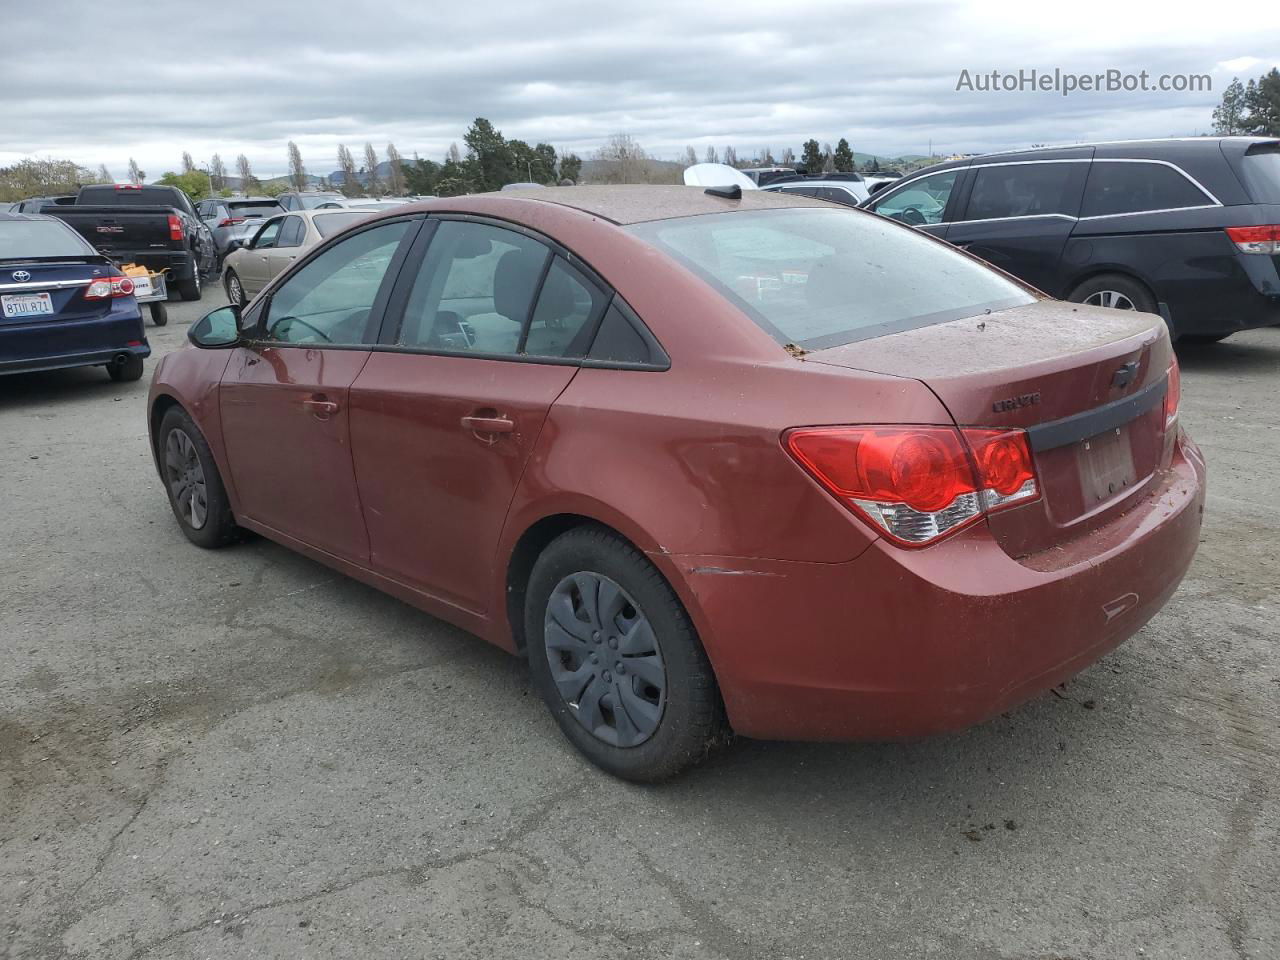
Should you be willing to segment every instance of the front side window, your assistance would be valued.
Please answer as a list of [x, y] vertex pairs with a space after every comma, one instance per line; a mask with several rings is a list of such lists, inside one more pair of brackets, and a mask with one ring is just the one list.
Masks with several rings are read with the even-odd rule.
[[978, 168], [964, 217], [965, 221], [1041, 216], [1056, 214], [1075, 215], [1069, 195], [1074, 164], [1065, 163], [1015, 163]]
[[288, 278], [272, 295], [266, 320], [266, 339], [286, 343], [320, 345], [357, 345], [363, 343], [375, 300], [399, 245], [410, 225], [408, 220], [378, 226], [337, 242]]
[[1177, 170], [1162, 164], [1139, 162], [1113, 162], [1097, 160], [1093, 164], [1086, 184], [1081, 211], [1081, 217], [1105, 216], [1200, 206], [1212, 203], [1206, 195]]
[[266, 249], [275, 247], [282, 227], [283, 218], [277, 218], [266, 223], [255, 236], [252, 245], [252, 249]]
[[551, 253], [543, 243], [522, 234], [485, 224], [447, 220], [440, 223], [418, 271], [406, 306], [397, 341], [400, 345], [441, 351], [499, 355], [517, 355], [533, 309], [534, 299]]
[[912, 226], [918, 226], [940, 223], [961, 169], [955, 169], [921, 178], [885, 197], [873, 206], [876, 212]]
[[937, 240], [861, 212], [831, 208], [788, 208], [764, 211], [736, 212], [653, 221], [632, 225], [627, 229], [683, 263], [723, 294], [780, 343], [816, 349], [1032, 303], [1036, 299], [1020, 285]]

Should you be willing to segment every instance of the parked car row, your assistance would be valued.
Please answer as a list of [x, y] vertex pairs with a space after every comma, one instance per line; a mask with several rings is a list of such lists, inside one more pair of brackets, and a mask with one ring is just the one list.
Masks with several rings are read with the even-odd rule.
[[991, 155], [941, 164], [913, 173], [877, 191], [863, 206], [957, 245], [1053, 296], [1075, 302], [1160, 314], [1177, 340], [1216, 341], [1244, 329], [1280, 323], [1280, 141], [1263, 138], [1198, 138], [1090, 144]]

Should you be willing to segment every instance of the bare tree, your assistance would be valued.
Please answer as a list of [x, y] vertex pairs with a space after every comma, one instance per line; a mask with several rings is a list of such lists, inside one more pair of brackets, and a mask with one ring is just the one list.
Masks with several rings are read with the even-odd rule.
[[257, 186], [257, 182], [256, 178], [253, 174], [251, 166], [247, 156], [243, 154], [239, 154], [237, 158], [237, 170], [240, 181], [240, 188], [241, 192], [247, 194], [252, 192]]
[[698, 163], [697, 153], [692, 145], [686, 147], [684, 162], [686, 166], [691, 166]]
[[376, 197], [381, 194], [381, 184], [377, 172], [379, 161], [377, 153], [372, 144], [367, 142], [364, 148], [364, 157], [367, 176], [367, 188], [370, 195]]
[[450, 145], [445, 158], [446, 163], [460, 164], [462, 160], [461, 154], [458, 146], [455, 142]]
[[210, 164], [210, 171], [211, 187], [216, 193], [226, 188], [226, 170], [225, 165], [219, 154], [215, 153], [211, 159]]
[[764, 166], [773, 166], [775, 161], [770, 148], [766, 146], [760, 149], [760, 163]]
[[727, 146], [724, 151], [724, 164], [731, 166], [736, 166], [738, 162], [736, 152], [736, 148], [732, 146]]
[[196, 171], [195, 165], [191, 155], [188, 151], [183, 151], [181, 161], [182, 171], [185, 175]]
[[791, 147], [785, 147], [781, 157], [780, 165], [794, 165], [795, 161], [795, 154]]
[[602, 169], [599, 179], [606, 183], [641, 183], [650, 181], [650, 164], [648, 156], [641, 145], [627, 133], [618, 133], [609, 137], [605, 144], [597, 151], [595, 157]]
[[114, 179], [105, 164], [101, 164], [98, 168], [97, 175], [98, 180], [102, 183], [114, 183]]
[[142, 185], [146, 173], [139, 168], [134, 158], [129, 157], [128, 172], [129, 182], [135, 185]]
[[337, 159], [339, 168], [343, 176], [343, 181], [341, 187], [342, 192], [348, 196], [358, 195], [360, 191], [360, 185], [357, 177], [355, 160], [350, 151], [345, 145], [339, 145]]
[[388, 177], [388, 188], [390, 195], [399, 197], [405, 194], [405, 185], [403, 159], [393, 143], [389, 142], [386, 146], [386, 155], [389, 166]]
[[702, 163], [720, 163], [720, 155], [716, 151], [716, 147], [707, 147], [707, 153], [702, 159]]
[[301, 155], [300, 150], [294, 141], [288, 141], [288, 160], [289, 178], [294, 190], [300, 192], [305, 190], [308, 182], [306, 170]]

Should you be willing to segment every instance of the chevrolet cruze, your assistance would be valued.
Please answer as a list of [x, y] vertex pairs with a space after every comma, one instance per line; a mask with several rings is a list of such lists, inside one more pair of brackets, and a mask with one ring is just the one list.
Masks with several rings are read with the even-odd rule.
[[561, 188], [424, 201], [360, 222], [310, 251], [242, 309], [222, 308], [192, 327], [193, 346], [163, 358], [150, 391], [150, 430], [156, 462], [181, 530], [200, 547], [220, 547], [253, 530], [528, 658], [533, 682], [569, 740], [598, 766], [630, 780], [660, 780], [695, 762], [727, 735], [807, 739], [912, 737], [977, 723], [1063, 681], [1133, 634], [1166, 603], [1193, 559], [1201, 524], [1204, 462], [1178, 422], [1179, 375], [1166, 327], [1157, 315], [1056, 302], [944, 243], [881, 216], [782, 194], [714, 188], [635, 186]]

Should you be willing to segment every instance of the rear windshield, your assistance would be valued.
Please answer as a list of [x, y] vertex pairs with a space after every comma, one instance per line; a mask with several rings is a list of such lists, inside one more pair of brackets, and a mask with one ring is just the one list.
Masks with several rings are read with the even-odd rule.
[[179, 202], [174, 188], [166, 187], [117, 188], [112, 186], [82, 187], [77, 202], [87, 205], [121, 205], [176, 206]]
[[1256, 203], [1280, 203], [1280, 150], [1270, 149], [1261, 151], [1247, 153], [1243, 158], [1242, 171], [1250, 197]]
[[835, 209], [801, 208], [706, 215], [641, 223], [626, 228], [676, 258], [721, 291], [780, 343], [817, 349], [1035, 302], [1035, 297], [1013, 281], [925, 235], [873, 215]]
[[281, 214], [285, 212], [277, 203], [264, 201], [229, 201], [227, 205], [228, 210], [244, 217], [260, 217], [264, 218]]
[[0, 260], [56, 258], [94, 256], [95, 252], [79, 235], [59, 221], [45, 220], [16, 220], [12, 221], [0, 221]]
[[335, 200], [341, 199], [341, 195], [331, 194], [298, 194], [297, 197], [302, 209], [313, 209], [318, 207], [327, 202]]
[[331, 213], [318, 214], [312, 219], [319, 234], [323, 237], [331, 236], [357, 221], [367, 218], [370, 214], [362, 213], [335, 212]]

